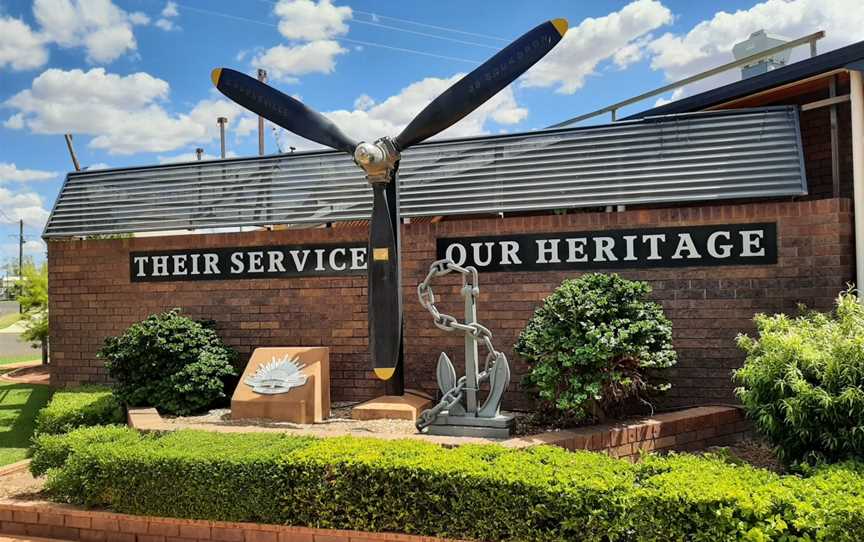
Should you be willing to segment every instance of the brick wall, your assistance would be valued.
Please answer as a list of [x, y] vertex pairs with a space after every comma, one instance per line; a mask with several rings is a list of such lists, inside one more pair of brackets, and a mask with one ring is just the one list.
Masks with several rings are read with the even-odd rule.
[[[462, 337], [438, 330], [416, 300], [416, 287], [435, 258], [435, 238], [464, 236], [777, 221], [779, 257], [777, 265], [627, 270], [619, 271], [624, 277], [649, 281], [673, 323], [675, 344], [681, 361], [669, 373], [673, 386], [663, 405], [678, 406], [733, 401], [730, 373], [743, 359], [734, 342], [736, 333], [752, 331], [751, 317], [757, 312], [794, 311], [799, 303], [828, 310], [837, 294], [853, 276], [851, 201], [843, 199], [687, 207], [636, 211], [448, 221], [433, 224], [408, 224], [403, 229], [403, 268], [406, 323], [406, 385], [435, 392], [435, 361], [443, 348], [458, 367], [462, 359]], [[50, 295], [53, 367], [52, 382], [59, 387], [107, 379], [95, 353], [104, 339], [152, 313], [177, 306], [193, 317], [214, 319], [223, 338], [245, 356], [256, 346], [298, 345], [330, 347], [333, 400], [360, 400], [380, 394], [384, 389], [368, 369], [365, 277], [304, 278], [162, 283], [129, 283], [129, 251], [308, 243], [362, 241], [368, 232], [362, 228], [323, 229], [49, 243]], [[513, 381], [504, 403], [505, 407], [529, 406], [518, 385], [527, 368], [512, 354], [512, 345], [536, 306], [564, 279], [580, 275], [576, 272], [483, 273], [480, 278], [479, 320], [495, 333], [494, 343], [507, 353], [513, 367]], [[456, 277], [450, 276], [435, 284], [444, 310], [457, 315], [462, 311]]]

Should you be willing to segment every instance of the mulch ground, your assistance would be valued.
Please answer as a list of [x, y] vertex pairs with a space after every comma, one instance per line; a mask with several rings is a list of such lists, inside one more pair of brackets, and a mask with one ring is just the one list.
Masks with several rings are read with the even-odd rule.
[[26, 362], [12, 370], [0, 375], [0, 382], [5, 382], [23, 384], [41, 384], [48, 385], [50, 381], [50, 371], [49, 366], [43, 365], [39, 362]]

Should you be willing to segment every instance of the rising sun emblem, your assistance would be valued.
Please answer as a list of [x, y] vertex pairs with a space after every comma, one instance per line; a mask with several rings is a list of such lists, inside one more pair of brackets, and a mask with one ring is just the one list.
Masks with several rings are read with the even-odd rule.
[[270, 362], [260, 365], [254, 375], [244, 380], [245, 384], [251, 387], [253, 391], [259, 394], [280, 394], [288, 392], [292, 388], [303, 386], [308, 378], [301, 371], [306, 364], [298, 364], [298, 358], [287, 355], [280, 359], [273, 357]]

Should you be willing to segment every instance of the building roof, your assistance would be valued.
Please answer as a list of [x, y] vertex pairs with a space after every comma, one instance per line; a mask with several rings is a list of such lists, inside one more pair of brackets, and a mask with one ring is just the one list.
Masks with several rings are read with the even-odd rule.
[[677, 114], [704, 110], [720, 104], [785, 85], [797, 82], [835, 70], [852, 67], [864, 70], [864, 41], [862, 41], [825, 53], [752, 77], [640, 112], [626, 117], [620, 120], [632, 120], [651, 116]]

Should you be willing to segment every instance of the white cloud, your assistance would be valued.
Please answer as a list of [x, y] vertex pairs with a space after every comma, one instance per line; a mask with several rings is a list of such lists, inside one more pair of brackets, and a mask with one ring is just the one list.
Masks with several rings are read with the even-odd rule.
[[363, 111], [367, 110], [375, 105], [375, 100], [366, 94], [363, 94], [354, 100], [354, 108]]
[[58, 174], [56, 172], [30, 169], [20, 169], [13, 163], [0, 162], [0, 182], [16, 182], [39, 181], [56, 178]]
[[84, 169], [90, 171], [107, 169], [111, 169], [109, 168], [113, 167], [106, 163], [98, 162], [100, 163], [95, 163], [85, 167]]
[[71, 133], [94, 136], [89, 145], [94, 148], [105, 150], [112, 154], [131, 154], [139, 152], [168, 152], [183, 146], [204, 144], [218, 137], [217, 116], [226, 116], [236, 125], [234, 133], [243, 136], [251, 131], [251, 123], [243, 121], [252, 115], [238, 105], [223, 99], [201, 100], [188, 113], [170, 114], [161, 104], [168, 98], [169, 83], [142, 72], [124, 76], [108, 73], [102, 68], [94, 68], [89, 71], [49, 69], [35, 79], [30, 88], [20, 92], [5, 102], [6, 106], [18, 110], [8, 122], [20, 123], [34, 133], [47, 134]]
[[0, 186], [0, 215], [5, 223], [13, 223], [23, 219], [25, 224], [36, 229], [41, 229], [44, 225], [49, 215], [48, 211], [44, 208], [41, 196], [34, 192], [15, 192]]
[[83, 47], [86, 51], [88, 61], [96, 63], [109, 63], [126, 53], [135, 51], [137, 46], [132, 27], [137, 24], [146, 24], [150, 19], [141, 13], [129, 14], [115, 5], [111, 0], [34, 0], [33, 13], [46, 39], [66, 48]]
[[583, 86], [586, 78], [594, 73], [601, 62], [611, 58], [620, 68], [642, 57], [637, 49], [641, 38], [657, 28], [672, 22], [673, 16], [669, 9], [656, 0], [635, 0], [618, 11], [599, 18], [587, 18], [567, 32], [555, 49], [522, 77], [522, 85], [528, 87], [544, 87], [557, 86], [556, 92], [572, 95]]
[[348, 52], [336, 42], [331, 40], [322, 40], [294, 46], [277, 45], [257, 55], [252, 61], [252, 65], [265, 68], [272, 79], [295, 82], [297, 76], [312, 73], [332, 73], [335, 67], [335, 56]]
[[23, 245], [23, 249], [24, 253], [29, 254], [40, 254], [44, 253], [46, 249], [46, 244], [41, 240], [39, 239], [27, 240]]
[[150, 17], [142, 12], [134, 12], [129, 14], [129, 21], [134, 25], [148, 25], [150, 22]]
[[352, 8], [345, 6], [337, 7], [332, 4], [330, 0], [320, 0], [316, 2], [312, 0], [280, 0], [274, 8], [274, 12], [280, 19], [278, 28], [281, 34], [289, 40], [321, 40], [348, 33], [348, 27], [344, 21], [352, 19]]
[[0, 69], [9, 66], [15, 70], [24, 70], [37, 68], [45, 64], [48, 59], [48, 52], [44, 44], [43, 38], [36, 33], [25, 23], [21, 20], [9, 17], [0, 17]]
[[22, 129], [24, 126], [24, 116], [20, 113], [16, 113], [8, 118], [4, 123], [4, 127], [11, 129]]
[[[449, 78], [427, 78], [405, 87], [397, 94], [388, 98], [377, 105], [368, 96], [362, 95], [355, 101], [355, 110], [338, 110], [323, 113], [348, 134], [357, 139], [370, 141], [383, 136], [395, 136], [431, 101], [465, 74], [457, 74]], [[526, 118], [529, 110], [518, 105], [511, 86], [502, 91], [475, 111], [435, 138], [445, 138], [477, 135], [491, 133], [487, 125], [491, 121], [501, 124], [515, 124]], [[293, 146], [302, 150], [320, 148], [320, 146], [289, 133], [284, 133], [284, 138], [281, 142], [283, 149]]]
[[176, 2], [168, 1], [165, 6], [161, 13], [162, 17], [169, 18], [177, 17], [179, 15], [178, 8]]
[[170, 1], [166, 3], [166, 4], [161, 13], [161, 18], [156, 21], [155, 25], [160, 28], [166, 31], [180, 30], [180, 27], [176, 25], [172, 19], [177, 17], [179, 14], [177, 3]]
[[[819, 52], [825, 52], [861, 39], [861, 30], [864, 26], [864, 11], [859, 0], [767, 0], [747, 9], [730, 13], [720, 10], [710, 19], [699, 22], [685, 34], [666, 33], [648, 45], [652, 55], [651, 68], [663, 71], [667, 79], [676, 80], [689, 76], [733, 60], [732, 49], [734, 44], [745, 39], [754, 31], [764, 29], [770, 34], [783, 36], [792, 39], [809, 34], [819, 29], [826, 30], [826, 37], [818, 42]], [[740, 79], [740, 72], [734, 70], [727, 73], [723, 82]], [[805, 47], [797, 50], [797, 59], [810, 53]]]

